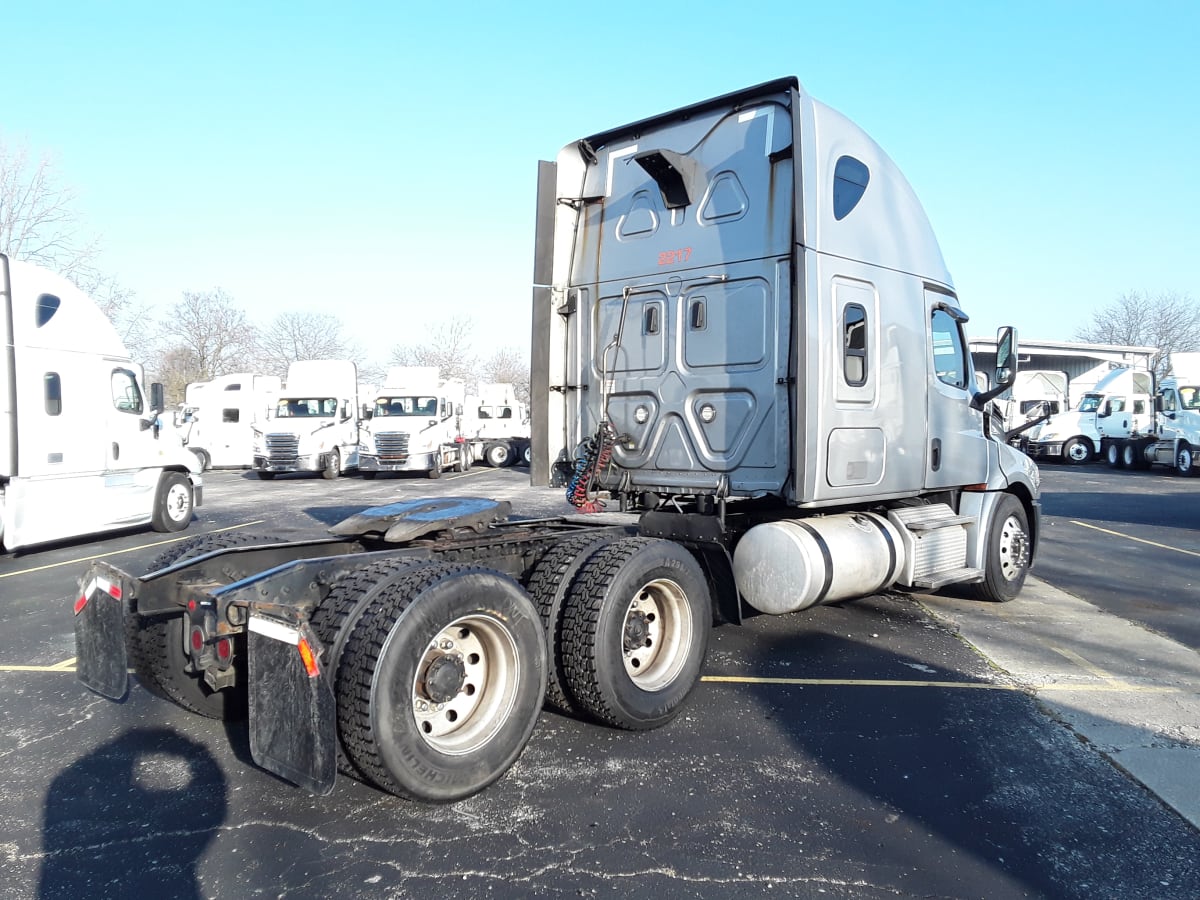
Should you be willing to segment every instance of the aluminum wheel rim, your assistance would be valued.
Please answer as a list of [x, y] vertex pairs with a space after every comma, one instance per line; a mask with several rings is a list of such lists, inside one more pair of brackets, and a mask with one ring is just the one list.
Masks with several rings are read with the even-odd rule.
[[1192, 464], [1192, 454], [1190, 448], [1181, 448], [1177, 455], [1177, 468], [1183, 472], [1188, 472]]
[[[644, 585], [633, 598], [626, 610], [622, 631], [624, 668], [634, 684], [645, 691], [660, 691], [676, 679], [687, 661], [689, 649], [693, 641], [691, 619], [685, 591], [671, 579], [657, 579]], [[633, 628], [646, 636], [634, 646], [629, 646], [628, 636]]]
[[1076, 442], [1068, 448], [1068, 454], [1069, 458], [1075, 461], [1082, 461], [1087, 458], [1088, 452], [1085, 446], [1081, 443]]
[[1011, 581], [1018, 577], [1028, 562], [1028, 537], [1020, 520], [1013, 514], [1005, 519], [1001, 529], [999, 547], [999, 562], [1001, 572], [1006, 581]]
[[[521, 671], [520, 661], [516, 643], [510, 631], [497, 619], [482, 615], [469, 615], [456, 620], [440, 632], [427, 646], [418, 665], [411, 689], [412, 711], [420, 735], [429, 746], [447, 755], [461, 755], [473, 752], [488, 742], [505, 723], [516, 700]], [[454, 696], [442, 703], [431, 700], [425, 685], [425, 674], [443, 657], [460, 656], [464, 674], [462, 685]]]
[[169, 487], [165, 500], [165, 510], [171, 521], [177, 522], [182, 521], [189, 508], [190, 500], [190, 493], [186, 485], [175, 483]]

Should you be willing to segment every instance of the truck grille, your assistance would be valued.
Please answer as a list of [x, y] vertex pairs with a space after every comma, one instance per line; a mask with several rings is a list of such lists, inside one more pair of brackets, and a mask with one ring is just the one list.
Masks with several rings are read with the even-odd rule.
[[387, 432], [376, 434], [376, 446], [380, 461], [387, 463], [406, 463], [409, 456], [409, 441], [410, 437], [409, 433]]
[[295, 465], [298, 459], [299, 438], [290, 434], [267, 434], [266, 443], [269, 460], [272, 465]]

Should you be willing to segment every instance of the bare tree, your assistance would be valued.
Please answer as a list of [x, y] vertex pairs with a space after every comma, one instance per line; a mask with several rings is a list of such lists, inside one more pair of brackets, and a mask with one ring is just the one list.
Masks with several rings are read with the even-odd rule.
[[244, 311], [235, 306], [232, 298], [221, 288], [205, 292], [184, 292], [181, 301], [174, 306], [164, 321], [161, 334], [166, 350], [163, 358], [173, 360], [172, 365], [177, 374], [186, 374], [186, 383], [246, 369], [249, 361], [255, 359], [257, 351], [253, 327], [247, 322]]
[[398, 345], [393, 348], [390, 359], [391, 364], [397, 366], [434, 366], [438, 368], [443, 379], [462, 379], [470, 389], [478, 380], [478, 362], [473, 350], [470, 339], [472, 324], [470, 319], [455, 317], [429, 329], [426, 341], [416, 345]]
[[361, 355], [360, 348], [342, 335], [342, 322], [333, 315], [302, 312], [287, 312], [278, 316], [258, 338], [262, 364], [267, 373], [285, 377], [288, 366], [294, 361], [310, 359], [355, 359]]
[[32, 161], [27, 147], [13, 148], [0, 141], [0, 249], [13, 258], [26, 260], [53, 270], [73, 279], [88, 278], [98, 249], [97, 239], [86, 237], [74, 209], [76, 194], [60, 182], [48, 156]]
[[1091, 324], [1077, 330], [1075, 338], [1081, 341], [1157, 348], [1151, 363], [1154, 372], [1161, 377], [1168, 372], [1170, 354], [1174, 351], [1191, 351], [1200, 348], [1200, 306], [1187, 295], [1174, 292], [1165, 292], [1153, 295], [1130, 291], [1121, 295], [1111, 305], [1093, 312]]
[[529, 405], [530, 364], [527, 358], [514, 348], [509, 347], [499, 349], [481, 365], [482, 380], [489, 383], [512, 383], [517, 401]]

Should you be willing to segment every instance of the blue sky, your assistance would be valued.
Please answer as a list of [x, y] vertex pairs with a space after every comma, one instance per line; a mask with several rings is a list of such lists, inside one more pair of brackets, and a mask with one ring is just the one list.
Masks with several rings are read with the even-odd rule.
[[900, 165], [926, 206], [975, 336], [1012, 322], [1026, 338], [1065, 339], [1123, 291], [1178, 291], [1200, 301], [1200, 51], [1200, 3], [1029, 2], [685, 3], [160, 3], [12, 3], [5, 8], [0, 136], [54, 156], [60, 176], [80, 194], [79, 211], [104, 244], [101, 266], [144, 301], [166, 310], [185, 291], [223, 287], [261, 324], [288, 309], [336, 313], [373, 360], [382, 361], [393, 344], [417, 342], [440, 317], [471, 316], [477, 351], [528, 346], [535, 164], [584, 135], [782, 75], [797, 75], [808, 92], [861, 124]]

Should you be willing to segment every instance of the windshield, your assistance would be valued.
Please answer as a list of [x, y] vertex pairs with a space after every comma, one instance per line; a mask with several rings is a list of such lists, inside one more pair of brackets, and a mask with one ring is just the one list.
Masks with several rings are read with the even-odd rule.
[[1180, 403], [1184, 409], [1195, 410], [1200, 408], [1200, 387], [1194, 386], [1185, 386], [1179, 388]]
[[296, 398], [280, 400], [277, 405], [275, 414], [277, 418], [308, 417], [333, 417], [337, 411], [337, 398]]
[[396, 396], [377, 398], [373, 415], [377, 417], [382, 416], [416, 416], [429, 417], [437, 415], [438, 407], [437, 398], [426, 396]]
[[1101, 400], [1100, 395], [1089, 394], [1084, 396], [1077, 408], [1079, 412], [1095, 412], [1099, 407]]

